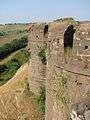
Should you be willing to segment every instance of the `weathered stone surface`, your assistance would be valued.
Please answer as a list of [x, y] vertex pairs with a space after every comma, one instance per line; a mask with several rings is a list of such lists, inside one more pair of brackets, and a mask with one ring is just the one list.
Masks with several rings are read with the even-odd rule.
[[86, 111], [85, 111], [84, 115], [86, 120], [90, 120], [90, 110]]
[[35, 94], [39, 94], [40, 91], [40, 87], [42, 84], [46, 84], [44, 83], [45, 81], [45, 76], [46, 78], [45, 73], [46, 69], [45, 71], [45, 65], [42, 64], [42, 62], [39, 57], [39, 53], [41, 49], [45, 46], [44, 37], [44, 30], [45, 24], [43, 23], [39, 23], [32, 25], [30, 28], [30, 34], [29, 39], [30, 41], [28, 46], [30, 49], [31, 57], [29, 67], [30, 68], [29, 73], [29, 80], [31, 92], [32, 90]]
[[[66, 20], [55, 21], [48, 24], [48, 28], [47, 37], [43, 35], [45, 24], [40, 24], [38, 27], [38, 24], [34, 24], [34, 25], [30, 34], [29, 45], [31, 53], [31, 57], [29, 71], [29, 78], [30, 86], [31, 90], [35, 93], [39, 93], [40, 85], [40, 81], [43, 81], [43, 77], [46, 78], [46, 106], [46, 112], [45, 119], [48, 120], [70, 120], [71, 116], [71, 113], [76, 115], [76, 118], [74, 119], [74, 116], [72, 120], [82, 120], [85, 118], [85, 120], [89, 120], [88, 114], [90, 114], [83, 110], [82, 109], [83, 113], [78, 114], [76, 110], [72, 113], [73, 110], [72, 105], [79, 104], [83, 106], [83, 104], [86, 105], [87, 101], [90, 101], [90, 64], [89, 60], [90, 50], [90, 45], [89, 41], [90, 37], [90, 22], [86, 23], [86, 22], [79, 23], [73, 20], [69, 19], [68, 20], [64, 19]], [[76, 30], [76, 31], [73, 37], [73, 47], [65, 48], [64, 43], [64, 34], [67, 29], [69, 25], [73, 25]], [[37, 46], [41, 47], [44, 46], [44, 43], [47, 44], [46, 55], [47, 61], [47, 65], [45, 66], [46, 65], [43, 66], [38, 57], [39, 49]], [[41, 69], [44, 69], [44, 76], [39, 73], [41, 73]], [[36, 82], [38, 79], [39, 83], [37, 85]], [[83, 99], [87, 99], [84, 102]], [[86, 106], [89, 107], [89, 104]], [[38, 37], [35, 36], [38, 35]]]

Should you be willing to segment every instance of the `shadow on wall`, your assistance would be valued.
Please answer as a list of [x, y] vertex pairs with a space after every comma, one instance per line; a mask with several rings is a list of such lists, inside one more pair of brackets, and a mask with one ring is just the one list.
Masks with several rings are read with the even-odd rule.
[[44, 35], [48, 33], [48, 25], [45, 25], [44, 31]]
[[72, 48], [73, 46], [73, 40], [74, 34], [76, 30], [75, 30], [73, 25], [72, 25], [68, 26], [68, 27], [64, 34], [64, 48], [68, 48], [66, 47]]

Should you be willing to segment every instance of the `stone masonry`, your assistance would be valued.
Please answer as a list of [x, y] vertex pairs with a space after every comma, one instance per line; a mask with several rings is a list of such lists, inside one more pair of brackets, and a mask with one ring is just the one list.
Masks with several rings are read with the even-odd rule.
[[[46, 92], [46, 108], [45, 119], [48, 120], [90, 120], [90, 22], [78, 22], [72, 19], [73, 18], [68, 18], [66, 19], [62, 19], [51, 22], [47, 25], [44, 23], [35, 23], [31, 25], [29, 30], [30, 32], [29, 41], [29, 45], [28, 45], [31, 56], [29, 67], [29, 83], [31, 91], [39, 95], [41, 83], [45, 84]], [[40, 59], [38, 55], [40, 51], [40, 49], [45, 47], [46, 53], [47, 64], [43, 64]]]
[[31, 54], [31, 57], [29, 67], [30, 65], [29, 69], [30, 67], [29, 72], [29, 77], [30, 81], [29, 79], [30, 84], [30, 88], [35, 94], [39, 95], [40, 90], [40, 86], [41, 88], [42, 84], [45, 84], [46, 74], [46, 65], [42, 64], [42, 63], [39, 57], [39, 53], [42, 48], [44, 48], [45, 44], [44, 34], [44, 30], [45, 24], [43, 23], [44, 24], [36, 23], [38, 24], [33, 24], [30, 28], [30, 32], [29, 41], [30, 39], [29, 46], [30, 49], [29, 50]]

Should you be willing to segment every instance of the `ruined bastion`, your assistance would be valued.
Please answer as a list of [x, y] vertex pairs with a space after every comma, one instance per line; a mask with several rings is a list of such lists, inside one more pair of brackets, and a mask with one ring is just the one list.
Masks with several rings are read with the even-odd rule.
[[[30, 31], [28, 48], [29, 46], [29, 52], [31, 53], [31, 57], [29, 65], [29, 83], [31, 91], [35, 93], [33, 94], [39, 95], [40, 89], [42, 85], [45, 86], [46, 92], [46, 106], [45, 119], [48, 120], [90, 120], [90, 22], [78, 22], [74, 20], [69, 18], [70, 19], [63, 19], [54, 21], [47, 24], [45, 23], [33, 23], [30, 27], [29, 31]], [[45, 49], [46, 58], [42, 59], [40, 55], [40, 51], [42, 54], [44, 51]]]

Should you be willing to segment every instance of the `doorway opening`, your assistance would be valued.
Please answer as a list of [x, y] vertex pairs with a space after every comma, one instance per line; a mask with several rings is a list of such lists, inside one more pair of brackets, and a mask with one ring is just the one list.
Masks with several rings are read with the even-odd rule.
[[73, 25], [72, 25], [68, 26], [68, 27], [65, 32], [64, 35], [64, 49], [67, 48], [73, 48], [73, 42], [74, 34], [76, 30], [75, 30]]

